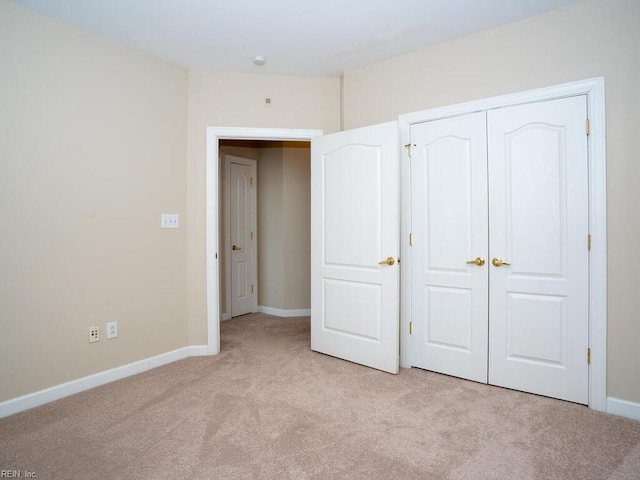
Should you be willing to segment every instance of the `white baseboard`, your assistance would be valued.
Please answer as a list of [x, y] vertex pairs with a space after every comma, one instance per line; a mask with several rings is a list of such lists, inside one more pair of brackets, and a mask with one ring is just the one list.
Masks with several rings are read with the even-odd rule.
[[277, 309], [269, 307], [262, 306], [258, 306], [258, 310], [259, 312], [286, 318], [292, 317], [307, 316], [311, 316], [311, 309], [291, 309], [287, 310], [281, 309]]
[[231, 318], [230, 314], [226, 313], [223, 313], [221, 316], [221, 320], [224, 321], [230, 320]]
[[53, 401], [130, 376], [192, 356], [201, 356], [208, 355], [206, 345], [186, 347], [125, 365], [91, 375], [9, 400], [0, 403], [0, 419], [16, 413], [40, 406]]
[[[2, 418], [93, 388], [189, 357], [196, 356], [209, 356], [208, 347], [204, 345], [186, 347], [91, 375], [9, 400], [0, 403], [0, 418]], [[611, 397], [607, 397], [607, 412], [616, 415], [633, 419], [640, 420], [640, 403], [632, 402]], [[309, 316], [311, 310], [284, 310], [267, 307], [259, 306], [258, 310], [263, 313], [284, 317]]]
[[640, 403], [636, 403], [611, 397], [607, 397], [607, 412], [612, 414], [621, 416], [637, 420], [640, 420]]
[[189, 357], [206, 356], [212, 355], [209, 353], [208, 346], [206, 345], [198, 345], [200, 346], [195, 346], [185, 347], [189, 349]]

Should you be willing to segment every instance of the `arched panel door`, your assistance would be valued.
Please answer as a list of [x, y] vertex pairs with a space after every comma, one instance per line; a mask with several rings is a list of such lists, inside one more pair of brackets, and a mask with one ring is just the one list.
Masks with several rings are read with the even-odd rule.
[[397, 122], [383, 124], [324, 136], [312, 140], [311, 152], [312, 202], [311, 228], [312, 282], [311, 348], [316, 351], [396, 374], [399, 367], [399, 194], [398, 133]]

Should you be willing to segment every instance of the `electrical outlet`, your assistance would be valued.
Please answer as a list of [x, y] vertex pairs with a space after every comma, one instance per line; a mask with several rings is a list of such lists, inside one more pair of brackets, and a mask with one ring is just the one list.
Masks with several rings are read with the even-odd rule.
[[92, 343], [100, 341], [99, 326], [91, 326], [93, 327], [89, 327], [89, 343]]
[[117, 325], [117, 321], [113, 321], [115, 322], [111, 322], [107, 323], [106, 327], [106, 331], [107, 339], [110, 339], [115, 338], [118, 336]]

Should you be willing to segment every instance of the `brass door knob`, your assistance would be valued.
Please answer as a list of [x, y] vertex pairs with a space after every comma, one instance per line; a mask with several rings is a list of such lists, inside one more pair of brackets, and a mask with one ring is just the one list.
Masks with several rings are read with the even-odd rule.
[[502, 265], [507, 266], [512, 265], [508, 262], [506, 262], [497, 257], [494, 257], [492, 260], [492, 264], [497, 267], [504, 266]]
[[391, 256], [386, 259], [377, 263], [380, 265], [385, 265], [383, 264], [390, 265], [394, 265], [395, 261], [393, 257], [391, 257]]
[[474, 264], [481, 267], [482, 266], [486, 263], [485, 262], [484, 258], [480, 257], [477, 257], [476, 259], [465, 262], [468, 264]]
[[237, 247], [236, 245], [233, 245], [232, 248], [233, 251], [240, 251], [241, 249], [241, 247]]

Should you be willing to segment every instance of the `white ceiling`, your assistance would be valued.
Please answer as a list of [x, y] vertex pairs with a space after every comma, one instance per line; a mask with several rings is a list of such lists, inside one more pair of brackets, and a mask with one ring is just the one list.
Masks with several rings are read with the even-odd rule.
[[[10, 0], [15, 3], [193, 70], [321, 76], [338, 76], [344, 71], [434, 44], [517, 20], [570, 4], [577, 0], [219, 0]], [[254, 66], [251, 59], [257, 55], [265, 56], [266, 64], [261, 67]]]

